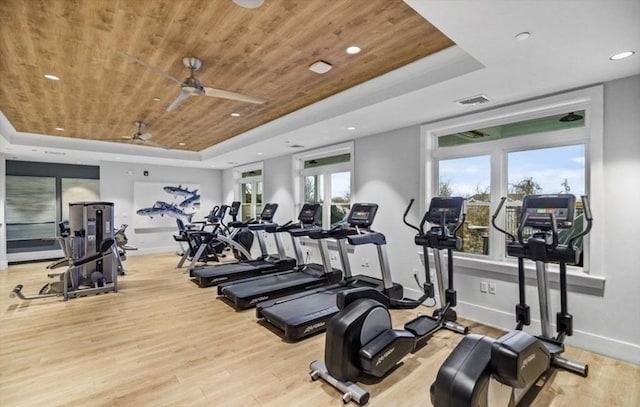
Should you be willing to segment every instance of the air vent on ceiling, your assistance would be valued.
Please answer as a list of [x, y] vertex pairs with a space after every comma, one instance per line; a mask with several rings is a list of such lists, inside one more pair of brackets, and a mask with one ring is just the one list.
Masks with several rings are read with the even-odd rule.
[[289, 146], [291, 147], [289, 148], [304, 148], [304, 146], [302, 145], [297, 144], [293, 144]]
[[478, 95], [461, 99], [456, 101], [455, 103], [456, 103], [463, 106], [472, 106], [488, 102], [491, 100], [485, 95], [480, 94], [482, 95]]

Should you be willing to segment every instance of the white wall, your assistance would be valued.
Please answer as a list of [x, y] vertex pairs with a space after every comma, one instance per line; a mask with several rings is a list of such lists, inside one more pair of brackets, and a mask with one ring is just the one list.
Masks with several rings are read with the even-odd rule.
[[222, 201], [228, 205], [230, 205], [235, 199], [236, 201], [235, 194], [235, 185], [233, 177], [233, 169], [227, 169], [222, 172], [222, 192], [221, 190]]
[[[352, 202], [363, 202], [377, 203], [379, 207], [372, 229], [385, 234], [392, 278], [396, 282], [404, 285], [407, 296], [417, 298], [421, 292], [412, 276], [417, 272], [421, 282], [424, 281], [424, 271], [418, 256], [418, 247], [412, 242], [415, 232], [403, 223], [402, 216], [411, 198], [416, 198], [408, 219], [410, 223], [416, 224], [421, 217], [421, 200], [419, 195], [420, 175], [419, 169], [420, 151], [420, 130], [418, 125], [356, 140], [354, 158], [354, 183], [355, 187]], [[367, 274], [380, 279], [379, 265], [375, 248], [370, 246], [357, 247], [351, 258], [352, 270], [354, 274]]]
[[6, 199], [6, 158], [4, 154], [0, 154], [0, 180], [3, 180], [0, 184], [0, 270], [6, 269], [8, 266], [7, 254], [6, 235], [5, 207]]
[[278, 203], [278, 208], [273, 221], [281, 224], [291, 220], [296, 221], [298, 215], [295, 211], [294, 204], [295, 201], [292, 192], [292, 183], [293, 176], [292, 171], [291, 156], [284, 156], [264, 161], [264, 165], [263, 174], [265, 174], [263, 186], [263, 201], [266, 203]]
[[[130, 255], [171, 251], [175, 250], [179, 247], [173, 239], [173, 231], [150, 233], [136, 233], [134, 226], [137, 208], [134, 208], [134, 182], [163, 182], [179, 184], [199, 184], [201, 196], [201, 210], [194, 216], [194, 220], [201, 220], [203, 216], [207, 215], [214, 205], [219, 205], [224, 202], [221, 198], [222, 182], [222, 172], [217, 170], [171, 167], [112, 162], [100, 162], [100, 200], [114, 202], [115, 212], [115, 226], [125, 223], [130, 225], [126, 233], [131, 245], [138, 247], [138, 252], [129, 252]], [[142, 175], [145, 170], [149, 172], [149, 176]]]

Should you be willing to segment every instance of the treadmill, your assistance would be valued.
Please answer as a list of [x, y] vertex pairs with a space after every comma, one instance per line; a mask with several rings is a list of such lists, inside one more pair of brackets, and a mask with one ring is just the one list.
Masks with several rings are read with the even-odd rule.
[[222, 282], [243, 279], [293, 269], [296, 265], [296, 260], [286, 256], [281, 237], [279, 233], [273, 233], [279, 255], [268, 255], [265, 242], [261, 232], [273, 225], [272, 220], [278, 205], [276, 204], [265, 204], [260, 219], [260, 223], [250, 224], [247, 225], [250, 230], [254, 232], [258, 240], [262, 254], [258, 259], [229, 264], [196, 266], [189, 269], [189, 276], [202, 288], [216, 285]]
[[[335, 228], [310, 234], [311, 238], [335, 238], [338, 245], [338, 250], [345, 277], [341, 282], [328, 286], [258, 303], [256, 307], [257, 318], [264, 320], [282, 331], [285, 339], [289, 341], [295, 341], [325, 330], [326, 322], [339, 311], [336, 303], [337, 293], [356, 287], [367, 287], [374, 288], [390, 298], [397, 299], [403, 299], [403, 286], [392, 282], [386, 250], [386, 239], [383, 234], [372, 231], [370, 227], [374, 220], [378, 205], [358, 203], [353, 205], [347, 219], [348, 226]], [[349, 262], [346, 241], [353, 245], [374, 244], [377, 249], [382, 279], [375, 278], [363, 275], [352, 276]]]
[[314, 225], [322, 209], [321, 204], [304, 204], [298, 217], [299, 222], [295, 228], [288, 227], [287, 231], [290, 235], [299, 265], [291, 271], [224, 283], [218, 285], [218, 295], [228, 300], [237, 309], [245, 309], [253, 307], [259, 302], [284, 296], [290, 294], [315, 288], [334, 284], [342, 280], [342, 271], [331, 267], [328, 252], [326, 239], [322, 238], [318, 239], [319, 243], [322, 265], [313, 263], [309, 264], [304, 264], [299, 237], [313, 235], [318, 238], [318, 232], [322, 230]]

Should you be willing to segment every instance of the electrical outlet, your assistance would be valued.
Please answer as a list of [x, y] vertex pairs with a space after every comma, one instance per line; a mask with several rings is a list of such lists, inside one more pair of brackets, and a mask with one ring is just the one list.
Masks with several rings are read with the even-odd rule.
[[369, 263], [368, 259], [363, 257], [362, 259], [361, 257], [362, 262], [361, 263], [362, 267], [369, 267]]
[[489, 292], [488, 291], [488, 283], [485, 281], [481, 281], [480, 284], [480, 292], [485, 293]]
[[493, 295], [497, 294], [496, 293], [496, 283], [494, 282], [495, 283], [490, 283], [488, 288], [488, 292]]
[[337, 255], [335, 254], [331, 254], [330, 256], [330, 260], [338, 261], [337, 260]]

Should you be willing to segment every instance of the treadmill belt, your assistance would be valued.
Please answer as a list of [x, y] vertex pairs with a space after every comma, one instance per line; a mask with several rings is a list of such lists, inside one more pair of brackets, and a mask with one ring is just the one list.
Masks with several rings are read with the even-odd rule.
[[232, 264], [227, 264], [202, 268], [193, 270], [193, 276], [201, 277], [206, 278], [218, 276], [223, 275], [242, 273], [255, 270], [255, 269], [263, 267], [272, 267], [272, 265], [268, 263], [253, 264], [245, 263], [236, 263]]
[[234, 284], [223, 288], [222, 293], [225, 295], [241, 298], [272, 292], [281, 289], [294, 286], [310, 284], [318, 281], [319, 277], [300, 272], [286, 273], [288, 274], [274, 275], [253, 280], [242, 283]]
[[280, 303], [271, 307], [263, 309], [262, 313], [267, 320], [272, 320], [280, 325], [295, 325], [306, 322], [306, 321], [338, 312], [338, 308], [336, 304], [337, 293], [347, 289], [350, 287], [336, 287], [292, 300]]

